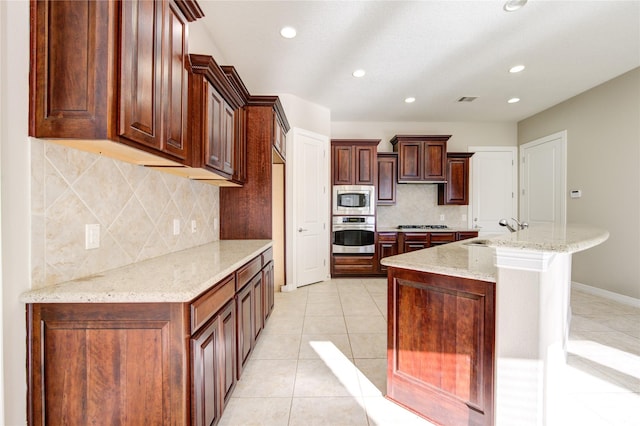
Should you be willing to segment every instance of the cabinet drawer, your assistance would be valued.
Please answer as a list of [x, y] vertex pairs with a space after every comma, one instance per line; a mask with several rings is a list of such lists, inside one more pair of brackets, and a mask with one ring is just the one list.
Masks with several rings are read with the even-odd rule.
[[452, 242], [456, 241], [456, 233], [454, 232], [440, 232], [436, 233], [431, 233], [430, 240], [432, 245], [435, 244], [439, 244]]
[[230, 300], [235, 296], [235, 277], [231, 275], [216, 285], [202, 296], [197, 299], [190, 305], [191, 319], [191, 333], [194, 333], [203, 325]]
[[264, 252], [262, 254], [262, 265], [266, 265], [268, 263], [273, 260], [273, 250], [271, 247]]
[[478, 232], [476, 231], [461, 231], [463, 232], [458, 232], [458, 240], [462, 240], [467, 239], [478, 237]]
[[246, 264], [237, 271], [236, 290], [237, 291], [243, 288], [262, 268], [262, 256], [258, 256]]

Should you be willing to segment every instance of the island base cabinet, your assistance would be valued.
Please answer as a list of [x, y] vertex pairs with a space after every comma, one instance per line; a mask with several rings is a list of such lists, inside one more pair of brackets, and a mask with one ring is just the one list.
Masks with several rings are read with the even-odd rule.
[[28, 425], [82, 424], [110, 424], [129, 425], [152, 424], [164, 425], [189, 424], [189, 414], [185, 393], [183, 352], [187, 337], [184, 326], [185, 310], [181, 304], [31, 304], [27, 306], [28, 336], [28, 361], [30, 369], [28, 392]]
[[456, 425], [494, 425], [495, 301], [495, 287], [494, 283], [390, 267], [388, 278], [388, 348], [387, 397], [437, 424]]

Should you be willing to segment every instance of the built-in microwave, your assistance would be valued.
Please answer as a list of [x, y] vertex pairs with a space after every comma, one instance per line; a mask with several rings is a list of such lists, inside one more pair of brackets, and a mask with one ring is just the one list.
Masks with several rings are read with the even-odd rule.
[[356, 185], [335, 185], [333, 188], [333, 215], [375, 215], [375, 203], [374, 186]]

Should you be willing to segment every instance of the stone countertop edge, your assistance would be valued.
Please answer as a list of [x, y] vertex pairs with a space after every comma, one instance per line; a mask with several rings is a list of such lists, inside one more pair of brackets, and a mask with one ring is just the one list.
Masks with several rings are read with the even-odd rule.
[[608, 239], [610, 233], [605, 230], [587, 225], [577, 224], [569, 224], [565, 226], [545, 225], [533, 225], [526, 229], [518, 231], [514, 233], [510, 233], [487, 239], [487, 246], [499, 249], [506, 249], [539, 252], [564, 253], [573, 253], [585, 250], [600, 244]]
[[54, 285], [36, 289], [23, 293], [20, 297], [21, 303], [182, 303], [191, 301], [249, 261], [274, 245], [271, 240], [221, 240], [146, 260], [101, 273]]
[[[386, 266], [492, 282], [496, 282], [497, 269], [495, 265], [495, 259], [496, 251], [503, 249], [529, 251], [559, 253], [572, 253], [588, 249], [605, 241], [610, 234], [606, 231], [588, 225], [571, 225], [557, 227], [549, 225], [531, 226], [530, 228], [513, 233], [487, 238], [475, 238], [393, 256], [381, 259], [381, 263]], [[485, 240], [487, 247], [467, 245], [474, 240]]]
[[396, 227], [381, 226], [376, 228], [376, 232], [389, 232], [406, 233], [410, 232], [415, 233], [435, 233], [458, 232], [478, 232], [478, 229], [452, 227], [444, 228], [431, 228], [433, 229], [425, 228], [404, 228], [400, 229]]

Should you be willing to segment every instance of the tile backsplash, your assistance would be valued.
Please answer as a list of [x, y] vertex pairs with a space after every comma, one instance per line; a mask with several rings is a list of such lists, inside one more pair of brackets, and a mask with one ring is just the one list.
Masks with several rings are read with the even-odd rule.
[[[467, 221], [461, 217], [468, 214], [468, 206], [447, 205], [443, 206], [437, 204], [437, 184], [398, 184], [396, 194], [396, 204], [392, 206], [377, 206], [377, 228], [392, 227], [402, 224], [406, 225], [443, 224], [456, 228], [467, 228]], [[445, 221], [440, 221], [440, 215], [444, 215]]]
[[[219, 240], [219, 187], [187, 179], [36, 139], [31, 140], [32, 279], [32, 288], [38, 288], [98, 273], [136, 262], [214, 241]], [[85, 224], [100, 224], [100, 248], [85, 250]], [[174, 219], [180, 222], [180, 234], [174, 235]], [[196, 232], [192, 233], [192, 220], [196, 221]]]

